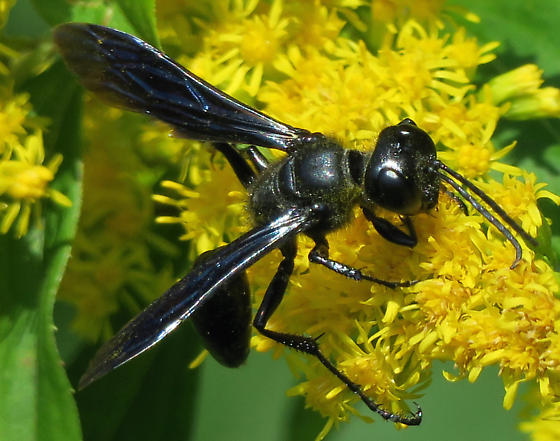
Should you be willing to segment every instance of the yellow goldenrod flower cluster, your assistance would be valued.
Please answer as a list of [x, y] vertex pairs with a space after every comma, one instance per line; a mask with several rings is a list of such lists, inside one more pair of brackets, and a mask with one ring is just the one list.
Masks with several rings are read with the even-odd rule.
[[[78, 334], [91, 342], [111, 336], [116, 330], [111, 326], [110, 319], [124, 304], [132, 314], [138, 312], [142, 305], [164, 292], [173, 282], [172, 270], [168, 259], [160, 259], [165, 263], [159, 267], [154, 264], [153, 255], [177, 256], [177, 248], [151, 229], [153, 208], [149, 193], [152, 185], [159, 175], [155, 163], [148, 166], [137, 148], [146, 134], [141, 132], [146, 121], [116, 109], [109, 109], [103, 104], [92, 99], [88, 104], [84, 122], [85, 134], [88, 140], [84, 162], [84, 175], [82, 213], [73, 246], [73, 252], [59, 290], [58, 298], [74, 306], [76, 310], [73, 326]], [[160, 153], [163, 157], [170, 151], [171, 158], [179, 148], [171, 149], [159, 144]], [[175, 144], [181, 141], [170, 139]]]
[[42, 132], [40, 128], [31, 128], [34, 124], [29, 121], [29, 114], [31, 110], [27, 95], [23, 94], [15, 96], [6, 91], [0, 99], [0, 234], [4, 234], [13, 228], [16, 237], [21, 237], [27, 233], [32, 214], [40, 226], [40, 217], [41, 199], [49, 199], [62, 206], [71, 206], [70, 200], [58, 191], [48, 187], [54, 177], [62, 160], [61, 154], [56, 154], [45, 164], [45, 155]]
[[[154, 200], [159, 203], [167, 204], [177, 208], [180, 213], [179, 217], [173, 216], [158, 216], [158, 223], [176, 223], [189, 225], [188, 231], [179, 238], [183, 240], [193, 240], [195, 257], [210, 249], [214, 248], [224, 239], [223, 235], [225, 231], [234, 231], [243, 215], [243, 197], [241, 184], [235, 182], [235, 178], [229, 169], [222, 168], [214, 171], [218, 178], [206, 181], [197, 187], [197, 192], [193, 191], [178, 183], [171, 181], [162, 181], [162, 187], [175, 192], [180, 199], [175, 199], [161, 195], [154, 195]], [[228, 208], [218, 213], [212, 208], [204, 196], [209, 194], [215, 196], [213, 205], [220, 204]], [[231, 190], [223, 192], [223, 180], [232, 182], [234, 187], [238, 187], [237, 191]], [[208, 213], [204, 213], [206, 209], [210, 209]], [[220, 180], [221, 175], [227, 176]]]
[[506, 102], [509, 106], [506, 116], [512, 119], [522, 119], [544, 117], [560, 117], [560, 92], [557, 88], [549, 87], [540, 88], [543, 82], [541, 77], [542, 72], [536, 65], [528, 64], [496, 77], [488, 85], [491, 89], [494, 102], [499, 103]]
[[[560, 200], [530, 173], [501, 161], [516, 145], [494, 146], [493, 136], [501, 118], [557, 117], [560, 101], [558, 89], [542, 87], [541, 70], [530, 64], [499, 76], [479, 87], [473, 81], [478, 66], [494, 61], [495, 42], [482, 44], [444, 18], [456, 14], [475, 22], [474, 14], [446, 6], [443, 1], [289, 0], [204, 0], [196, 2], [162, 1], [158, 3], [160, 35], [169, 54], [210, 83], [286, 123], [333, 136], [349, 149], [372, 150], [380, 130], [409, 116], [438, 144], [438, 158], [467, 177], [493, 198], [533, 237], [549, 220], [542, 217], [537, 205], [539, 199]], [[305, 237], [298, 238], [299, 252], [287, 295], [267, 326], [273, 330], [320, 337], [320, 348], [339, 369], [386, 409], [406, 414], [410, 402], [419, 398], [430, 379], [433, 360], [453, 361], [457, 371], [444, 373], [447, 379], [475, 381], [485, 366], [498, 365], [504, 382], [504, 407], [511, 408], [520, 382], [535, 380], [540, 401], [548, 406], [541, 415], [552, 420], [560, 415], [554, 401], [560, 390], [555, 374], [560, 362], [558, 281], [547, 259], [523, 243], [523, 261], [512, 271], [513, 247], [473, 209], [467, 215], [455, 200], [442, 192], [437, 209], [412, 219], [420, 242], [413, 250], [383, 240], [358, 209], [350, 225], [329, 235], [330, 257], [385, 280], [422, 280], [410, 288], [393, 290], [365, 282], [354, 282], [317, 265], [310, 265], [307, 256], [314, 243]], [[244, 206], [246, 194], [224, 159], [205, 144], [168, 137], [167, 128], [94, 103], [87, 109], [84, 208], [70, 263], [59, 296], [76, 307], [75, 329], [90, 341], [113, 333], [108, 319], [123, 303], [136, 313], [140, 304], [166, 291], [174, 279], [170, 261], [179, 251], [151, 227], [154, 210], [165, 229], [178, 225], [184, 230], [179, 239], [190, 241], [190, 258], [231, 240], [251, 227]], [[61, 159], [56, 156], [44, 167], [40, 130], [29, 135], [24, 123], [29, 107], [23, 95], [1, 103], [0, 124], [0, 228], [8, 230], [19, 214], [17, 233], [25, 231], [32, 201], [47, 197], [64, 204], [64, 198], [47, 187]], [[305, 396], [307, 404], [328, 419], [319, 439], [338, 423], [358, 414], [356, 397], [317, 361], [293, 352], [257, 334], [251, 341], [255, 349], [284, 355], [302, 381], [288, 393]], [[256, 308], [278, 264], [281, 255], [275, 251], [250, 269]], [[179, 181], [164, 180], [162, 194], [148, 197], [170, 164], [180, 162]], [[522, 427], [536, 436], [547, 429], [529, 421]], [[400, 219], [390, 212], [377, 212], [398, 226]], [[159, 266], [154, 263], [153, 252], [166, 256]], [[4, 167], [2, 161], [20, 164]]]
[[[8, 66], [4, 61], [10, 62], [18, 56], [18, 52], [0, 43], [0, 73], [2, 85], [0, 89], [0, 234], [5, 234], [11, 230], [16, 237], [20, 238], [28, 232], [32, 215], [36, 225], [41, 226], [41, 204], [43, 199], [48, 199], [59, 205], [70, 206], [71, 202], [67, 197], [58, 191], [49, 187], [62, 161], [61, 154], [55, 154], [45, 163], [45, 153], [43, 139], [44, 122], [32, 114], [32, 108], [27, 93], [15, 94], [11, 86], [14, 80]], [[4, 26], [14, 1], [0, 1], [0, 29]]]
[[[460, 28], [443, 26], [438, 15], [443, 2], [316, 1], [312, 2], [242, 0], [229, 2], [198, 2], [195, 22], [175, 13], [160, 13], [162, 37], [175, 38], [177, 23], [189, 22], [193, 34], [181, 38], [200, 42], [198, 49], [191, 46], [180, 60], [196, 74], [250, 104], [259, 103], [266, 113], [289, 124], [334, 136], [349, 148], [372, 149], [382, 128], [409, 117], [429, 133], [438, 146], [439, 158], [481, 187], [533, 236], [545, 222], [536, 203], [543, 197], [560, 204], [560, 198], [543, 188], [534, 175], [500, 161], [515, 145], [498, 148], [491, 141], [500, 118], [558, 117], [559, 90], [541, 87], [540, 70], [527, 65], [478, 87], [472, 81], [478, 66], [493, 61], [496, 42], [481, 44]], [[384, 280], [423, 280], [410, 288], [393, 290], [369, 283], [351, 281], [306, 261], [313, 243], [304, 237], [299, 238], [299, 253], [289, 291], [267, 326], [272, 330], [320, 337], [321, 350], [353, 381], [361, 385], [374, 400], [393, 412], [407, 412], [407, 402], [418, 397], [428, 381], [433, 360], [453, 360], [458, 372], [445, 374], [448, 379], [467, 378], [474, 382], [485, 366], [499, 365], [505, 388], [504, 407], [511, 408], [520, 381], [537, 380], [542, 402], [553, 402], [560, 392], [556, 371], [560, 358], [557, 323], [560, 311], [557, 277], [547, 261], [523, 243], [523, 260], [514, 270], [509, 268], [515, 257], [511, 245], [476, 212], [465, 214], [455, 201], [442, 193], [437, 210], [412, 219], [420, 241], [414, 249], [397, 246], [381, 238], [358, 210], [351, 225], [328, 236], [331, 257]], [[156, 200], [179, 209], [178, 215], [161, 217], [160, 222], [182, 224], [186, 232], [182, 238], [193, 240], [198, 253], [236, 237], [240, 228], [249, 229], [240, 206], [240, 185], [213, 155], [189, 165], [189, 174], [205, 177], [196, 185], [164, 184], [171, 196], [156, 196]], [[307, 404], [329, 419], [319, 438], [337, 423], [356, 413], [356, 398], [316, 360], [304, 358], [257, 334], [252, 341], [255, 349], [281, 351], [304, 380], [289, 392], [306, 396]], [[274, 253], [250, 269], [256, 306], [276, 269], [281, 253]], [[370, 7], [377, 27], [375, 34], [363, 31], [363, 15], [356, 15], [357, 6]], [[503, 175], [498, 180], [485, 177], [492, 170]], [[383, 215], [397, 225], [400, 219], [389, 212]], [[463, 12], [473, 22], [477, 17]]]
[[531, 435], [531, 439], [535, 441], [552, 441], [560, 438], [560, 424], [559, 419], [560, 411], [559, 404], [556, 402], [543, 410], [540, 414], [534, 417], [531, 421], [527, 421], [520, 424], [521, 431]]

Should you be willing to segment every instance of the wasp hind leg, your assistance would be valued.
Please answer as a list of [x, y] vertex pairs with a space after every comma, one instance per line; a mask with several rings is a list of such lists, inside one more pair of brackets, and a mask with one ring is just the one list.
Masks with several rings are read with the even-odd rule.
[[255, 146], [251, 146], [245, 150], [249, 160], [253, 166], [255, 170], [251, 167], [240, 151], [235, 148], [229, 143], [216, 142], [212, 144], [215, 149], [222, 153], [232, 168], [241, 184], [247, 189], [251, 186], [255, 179], [257, 174], [261, 172], [269, 166], [269, 162], [266, 158]]
[[420, 408], [413, 414], [409, 416], [403, 416], [388, 411], [382, 408], [369, 397], [365, 395], [360, 386], [353, 382], [330, 362], [319, 349], [318, 338], [313, 338], [270, 330], [266, 328], [266, 324], [280, 303], [286, 290], [289, 280], [294, 268], [294, 261], [297, 251], [295, 240], [281, 248], [284, 257], [267, 289], [261, 304], [252, 323], [258, 331], [265, 336], [277, 342], [301, 352], [308, 354], [316, 358], [326, 368], [341, 381], [367, 405], [367, 407], [387, 420], [408, 425], [419, 425], [422, 419], [422, 412]]
[[217, 142], [212, 144], [214, 148], [223, 154], [235, 173], [238, 179], [245, 188], [249, 188], [256, 178], [256, 175], [254, 171], [242, 156], [238, 150], [228, 143]]

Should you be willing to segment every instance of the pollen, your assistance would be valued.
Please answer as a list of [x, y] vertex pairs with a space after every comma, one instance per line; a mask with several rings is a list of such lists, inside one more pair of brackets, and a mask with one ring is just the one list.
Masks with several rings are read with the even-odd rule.
[[456, 154], [458, 159], [457, 164], [463, 170], [466, 177], [471, 177], [483, 175], [487, 173], [489, 169], [491, 154], [490, 150], [474, 146], [471, 144], [465, 144], [457, 150]]
[[241, 55], [246, 62], [251, 65], [256, 65], [260, 63], [270, 64], [277, 55], [279, 50], [284, 32], [280, 28], [279, 30], [271, 29], [268, 24], [259, 19], [248, 25], [248, 30], [243, 36], [240, 47]]

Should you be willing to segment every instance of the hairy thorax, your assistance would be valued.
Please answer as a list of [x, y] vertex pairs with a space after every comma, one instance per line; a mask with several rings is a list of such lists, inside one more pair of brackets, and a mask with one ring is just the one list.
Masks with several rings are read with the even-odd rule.
[[320, 138], [315, 142], [295, 151], [262, 172], [250, 189], [249, 209], [257, 224], [264, 224], [284, 213], [291, 208], [311, 206], [319, 203], [325, 207], [324, 221], [315, 229], [324, 232], [332, 231], [348, 222], [353, 208], [359, 199], [360, 189], [350, 173], [348, 152], [335, 141], [327, 138]]

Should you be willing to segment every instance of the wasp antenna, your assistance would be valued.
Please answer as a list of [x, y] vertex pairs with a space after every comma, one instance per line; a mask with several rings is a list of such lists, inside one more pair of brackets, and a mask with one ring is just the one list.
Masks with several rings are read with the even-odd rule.
[[514, 220], [492, 199], [485, 193], [468, 180], [458, 173], [441, 162], [437, 161], [440, 168], [445, 171], [458, 181], [462, 183], [474, 193], [478, 196], [496, 212], [506, 223], [526, 241], [530, 243], [534, 246], [538, 246], [538, 242], [532, 237]]
[[[510, 268], [512, 269], [516, 267], [520, 261], [522, 256], [522, 251], [521, 246], [518, 241], [507, 227], [481, 204], [477, 200], [455, 181], [448, 176], [442, 173], [437, 173], [443, 180], [448, 183], [466, 200], [493, 225], [499, 230], [502, 235], [515, 247], [516, 256], [514, 261]], [[465, 186], [478, 196], [516, 232], [533, 245], [538, 246], [537, 241], [533, 238], [514, 221], [498, 204], [485, 193], [461, 175], [437, 160], [437, 166]]]

